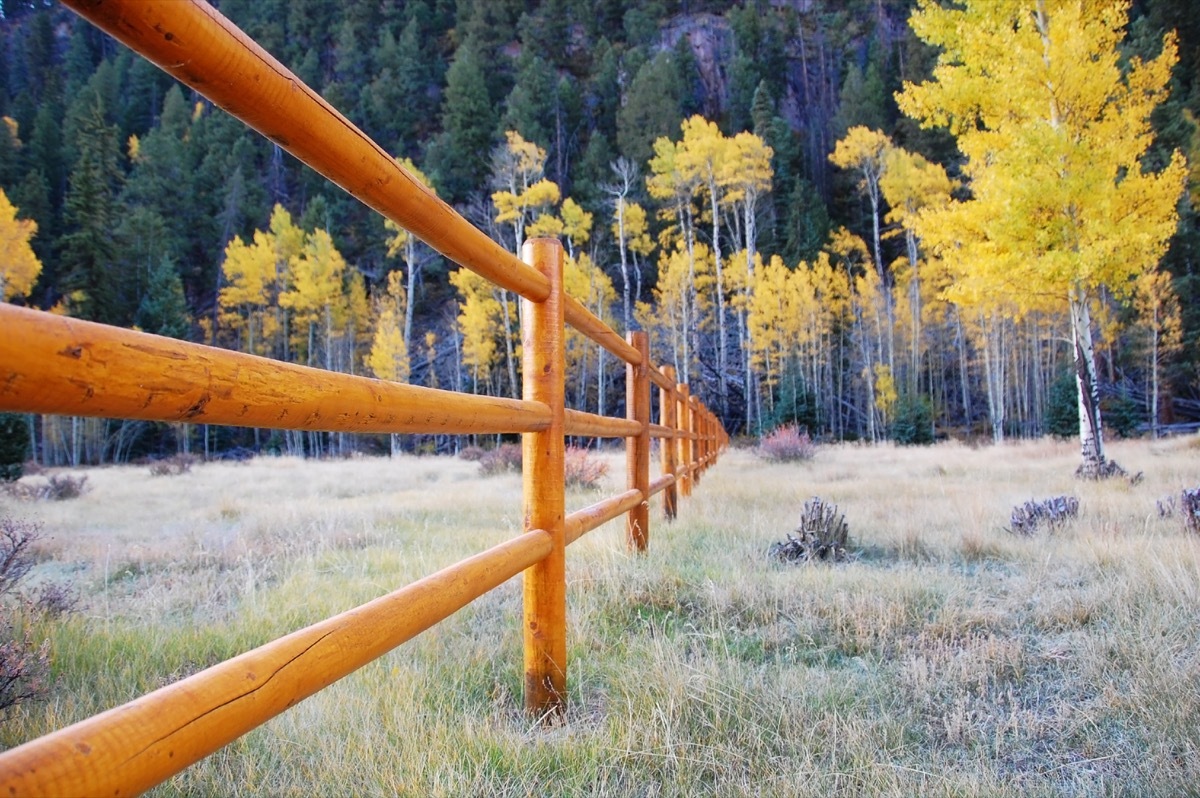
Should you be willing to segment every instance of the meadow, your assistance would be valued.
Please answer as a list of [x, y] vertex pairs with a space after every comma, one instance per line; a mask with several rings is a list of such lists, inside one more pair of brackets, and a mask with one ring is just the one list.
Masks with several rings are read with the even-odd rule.
[[[521, 713], [520, 578], [159, 787], [153, 795], [823, 796], [828, 795], [1060, 796], [1199, 794], [1200, 777], [1200, 538], [1156, 512], [1155, 499], [1200, 484], [1200, 438], [1117, 442], [1109, 454], [1144, 481], [1079, 482], [1076, 445], [1048, 440], [978, 448], [948, 442], [928, 449], [831, 445], [803, 464], [768, 464], [744, 449], [725, 453], [668, 525], [655, 500], [648, 557], [627, 554], [620, 521], [599, 528], [568, 549], [569, 713], [566, 724], [545, 730]], [[0, 513], [40, 521], [44, 531], [32, 580], [70, 582], [84, 596], [78, 611], [43, 627], [53, 644], [53, 687], [44, 701], [19, 707], [0, 721], [0, 744], [9, 747], [114, 705], [406, 583], [514, 535], [520, 529], [520, 476], [479, 477], [476, 462], [407, 457], [313, 462], [284, 458], [202, 464], [178, 476], [152, 476], [144, 465], [88, 470], [88, 492], [68, 502], [22, 501], [0, 494]], [[770, 561], [766, 549], [794, 528], [805, 500], [815, 495], [839, 505], [850, 528], [850, 562], [794, 565]], [[1004, 530], [1013, 505], [1058, 494], [1078, 496], [1080, 517], [1054, 531], [1021, 538]], [[621, 487], [622, 455], [614, 451], [605, 495]], [[602, 494], [578, 490], [568, 494], [568, 510], [591, 504]]]

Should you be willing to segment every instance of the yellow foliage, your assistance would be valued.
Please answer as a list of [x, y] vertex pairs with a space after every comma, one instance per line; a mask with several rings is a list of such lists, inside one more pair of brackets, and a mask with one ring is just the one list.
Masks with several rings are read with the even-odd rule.
[[845, 137], [836, 144], [834, 152], [829, 156], [829, 161], [839, 167], [856, 171], [860, 174], [859, 188], [870, 192], [877, 192], [880, 178], [883, 172], [886, 158], [893, 145], [889, 137], [878, 131], [869, 129], [863, 126], [856, 126], [849, 129]]
[[875, 363], [874, 368], [874, 390], [876, 407], [885, 415], [889, 414], [898, 398], [898, 393], [890, 367], [882, 363]]
[[570, 241], [573, 248], [581, 246], [589, 241], [593, 223], [593, 214], [584, 210], [574, 199], [568, 197], [562, 202], [560, 213], [563, 225], [563, 232]]
[[552, 214], [542, 213], [532, 222], [527, 226], [526, 233], [529, 238], [536, 238], [541, 237], [556, 238], [563, 234], [564, 230], [564, 221]]
[[1123, 68], [1119, 48], [1125, 30], [1127, 4], [1070, 0], [1046, 0], [1033, 9], [1017, 2], [944, 6], [932, 0], [921, 0], [910, 22], [918, 36], [941, 50], [933, 81], [918, 85], [908, 83], [897, 97], [901, 109], [927, 126], [949, 126], [966, 158], [971, 198], [920, 212], [917, 227], [923, 241], [946, 260], [957, 277], [949, 292], [954, 299], [976, 302], [1003, 297], [1020, 309], [1048, 300], [1082, 302], [1102, 285], [1119, 295], [1130, 289], [1133, 277], [1154, 267], [1176, 225], [1176, 204], [1187, 167], [1178, 152], [1161, 172], [1144, 171], [1141, 159], [1152, 139], [1150, 113], [1166, 96], [1177, 49], [1174, 35], [1165, 36], [1161, 54], [1149, 62], [1133, 57]]
[[410, 374], [409, 354], [403, 336], [403, 321], [406, 298], [401, 272], [389, 272], [386, 288], [376, 299], [376, 315], [370, 349], [364, 363], [377, 378], [399, 382], [408, 382]]
[[492, 285], [484, 278], [464, 268], [460, 268], [450, 273], [450, 280], [460, 294], [458, 323], [463, 339], [462, 357], [463, 365], [475, 369], [479, 376], [486, 378], [497, 358], [498, 353], [497, 338], [501, 331], [501, 305], [494, 295]]
[[41, 272], [42, 264], [33, 251], [28, 241], [37, 233], [37, 222], [15, 218], [17, 210], [0, 188], [0, 300], [8, 301], [15, 297], [23, 297], [31, 290]]
[[3, 124], [11, 140], [14, 149], [19, 149], [22, 145], [19, 135], [19, 123], [11, 117], [7, 116], [1, 116], [0, 120]]

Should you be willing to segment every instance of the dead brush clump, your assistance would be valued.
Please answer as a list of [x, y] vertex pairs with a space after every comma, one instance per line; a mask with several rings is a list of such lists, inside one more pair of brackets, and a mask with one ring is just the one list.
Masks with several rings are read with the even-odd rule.
[[486, 450], [479, 446], [472, 445], [463, 447], [458, 453], [458, 457], [463, 460], [470, 462], [480, 462], [487, 453]]
[[1079, 502], [1076, 497], [1063, 495], [1042, 500], [1031, 500], [1013, 508], [1010, 517], [1010, 526], [1006, 530], [1017, 535], [1030, 536], [1037, 533], [1041, 528], [1046, 527], [1052, 531], [1078, 516]]
[[837, 505], [829, 503], [818, 497], [814, 497], [805, 503], [799, 524], [795, 530], [795, 534], [789, 533], [785, 541], [773, 543], [768, 550], [768, 556], [787, 562], [809, 562], [815, 560], [842, 562], [847, 561], [848, 526]]
[[480, 458], [480, 473], [484, 476], [489, 476], [520, 471], [522, 466], [522, 448], [520, 444], [503, 443], [488, 451]]
[[27, 501], [37, 501], [41, 500], [60, 501], [77, 498], [87, 491], [87, 476], [83, 475], [76, 476], [67, 474], [50, 475], [46, 482], [41, 484], [22, 482], [16, 482], [5, 485], [5, 492], [17, 499]]
[[1188, 489], [1184, 488], [1178, 496], [1171, 494], [1156, 501], [1159, 518], [1166, 518], [1179, 517], [1185, 529], [1190, 532], [1200, 534], [1200, 487]]
[[764, 436], [756, 450], [760, 456], [767, 460], [777, 462], [791, 462], [812, 460], [816, 453], [816, 446], [806, 431], [801, 431], [795, 424], [780, 426]]
[[180, 453], [171, 457], [158, 460], [150, 464], [150, 475], [155, 476], [175, 476], [188, 473], [196, 462], [196, 457], [188, 453]]
[[33, 547], [42, 537], [41, 528], [38, 524], [9, 517], [0, 517], [0, 714], [18, 705], [39, 699], [46, 693], [51, 670], [49, 637], [38, 642], [35, 637], [33, 622], [39, 617], [49, 619], [60, 617], [76, 608], [80, 597], [71, 588], [49, 583], [43, 585], [38, 593], [28, 596], [18, 589], [34, 565]]

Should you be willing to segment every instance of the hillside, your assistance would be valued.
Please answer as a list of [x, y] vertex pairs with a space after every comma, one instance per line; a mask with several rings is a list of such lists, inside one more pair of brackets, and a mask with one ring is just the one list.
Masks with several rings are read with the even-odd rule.
[[[596, 308], [618, 328], [647, 327], [662, 361], [673, 360], [730, 428], [750, 431], [796, 421], [827, 437], [880, 439], [916, 425], [940, 434], [1034, 436], [1056, 429], [1055, 389], [1069, 371], [1062, 309], [982, 327], [930, 289], [914, 288], [902, 224], [892, 220], [871, 254], [873, 212], [854, 175], [828, 159], [849, 129], [864, 125], [957, 178], [963, 162], [951, 138], [900, 115], [892, 95], [906, 81], [927, 80], [936, 54], [908, 28], [909, 2], [634, 3], [551, 0], [542, 3], [427, 0], [405, 3], [224, 0], [218, 8], [398, 158], [408, 158], [444, 197], [508, 247], [513, 241], [491, 196], [515, 179], [499, 167], [515, 133], [541, 154], [537, 177], [554, 183], [557, 199], [544, 202], [545, 229], [567, 238]], [[43, 267], [34, 285], [14, 301], [112, 323], [357, 373], [375, 373], [367, 363], [386, 306], [404, 323], [403, 377], [417, 383], [508, 395], [515, 386], [501, 354], [471, 357], [507, 333], [470, 328], [460, 313], [469, 296], [439, 259], [399, 243], [380, 219], [256, 134], [61, 8], [7, 0], [1, 21], [0, 188], [37, 231], [31, 243]], [[707, 250], [714, 286], [672, 295], [679, 222], [670, 203], [648, 186], [659, 140], [681, 141], [681, 124], [696, 114], [717, 123], [709, 137], [728, 142], [746, 130], [771, 154], [762, 198], [744, 214], [730, 197], [713, 220], [696, 194], [695, 240]], [[1153, 57], [1166, 30], [1177, 29], [1181, 49], [1171, 99], [1153, 117], [1159, 138], [1146, 163], [1161, 163], [1173, 149], [1196, 156], [1200, 30], [1186, 2], [1160, 0], [1134, 4], [1125, 53]], [[1159, 422], [1200, 418], [1200, 283], [1194, 272], [1200, 238], [1193, 199], [1184, 198], [1177, 235], [1162, 263], [1180, 310], [1180, 346], [1164, 359]], [[1151, 378], [1137, 308], [1104, 296], [1097, 305], [1103, 397], [1115, 430], [1131, 432], [1150, 422]], [[100, 424], [88, 426], [86, 451], [69, 450], [51, 421], [39, 430], [39, 456], [51, 462], [116, 459], [200, 443], [199, 433]], [[752, 272], [796, 281], [828, 321], [768, 342], [764, 288], [734, 272], [740, 253]], [[233, 297], [245, 276], [230, 255], [262, 235], [294, 230], [300, 242], [258, 300]], [[618, 413], [621, 393], [595, 351], [580, 347], [574, 354], [574, 404]], [[321, 248], [338, 256], [336, 290], [323, 296], [283, 298], [301, 282], [290, 259]], [[271, 446], [315, 454], [374, 444], [328, 440], [271, 442], [246, 430], [204, 434], [204, 447]], [[624, 241], [612, 223], [618, 203], [642, 212], [639, 231]], [[315, 334], [295, 303], [323, 308], [333, 321]], [[985, 364], [990, 344], [1009, 365], [997, 374]], [[879, 286], [859, 285], [870, 273], [870, 254], [882, 265]], [[910, 325], [898, 315], [911, 292]]]

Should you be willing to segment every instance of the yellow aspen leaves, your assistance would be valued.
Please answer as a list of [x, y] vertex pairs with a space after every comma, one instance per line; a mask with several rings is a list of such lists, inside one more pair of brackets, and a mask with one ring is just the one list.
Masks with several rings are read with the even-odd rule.
[[13, 206], [4, 192], [0, 189], [0, 300], [8, 301], [15, 297], [23, 297], [29, 293], [42, 270], [42, 264], [33, 251], [29, 242], [38, 230], [35, 221], [16, 218], [17, 209]]

